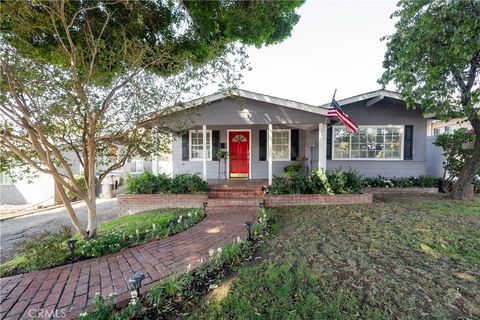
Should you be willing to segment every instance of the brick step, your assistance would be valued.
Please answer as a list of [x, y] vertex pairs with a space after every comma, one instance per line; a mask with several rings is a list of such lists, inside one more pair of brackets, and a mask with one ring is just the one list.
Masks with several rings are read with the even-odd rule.
[[213, 207], [209, 207], [207, 210], [207, 215], [210, 214], [253, 214], [256, 218], [259, 208], [258, 206], [215, 206]]
[[254, 191], [236, 191], [226, 190], [224, 191], [212, 191], [208, 192], [208, 198], [212, 199], [213, 198], [258, 198], [262, 196], [262, 192]]
[[235, 184], [231, 185], [210, 185], [209, 187], [209, 191], [248, 191], [255, 192], [262, 191], [262, 185], [256, 184], [248, 185], [250, 184], [244, 184], [246, 185], [240, 184]]
[[207, 200], [208, 204], [208, 208], [215, 207], [220, 207], [251, 206], [255, 206], [258, 208], [259, 203], [259, 199], [253, 198], [213, 198]]

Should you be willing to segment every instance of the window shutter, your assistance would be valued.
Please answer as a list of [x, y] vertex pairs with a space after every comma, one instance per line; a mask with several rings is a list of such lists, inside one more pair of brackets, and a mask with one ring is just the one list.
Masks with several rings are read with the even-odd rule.
[[218, 130], [213, 130], [212, 133], [212, 160], [214, 161], [218, 161], [217, 154], [220, 148], [220, 131]]
[[299, 155], [299, 130], [297, 129], [292, 129], [291, 132], [291, 160], [294, 161]]
[[327, 130], [327, 135], [326, 148], [327, 148], [326, 152], [326, 156], [327, 160], [331, 160], [332, 158], [332, 137], [333, 127], [328, 127]]
[[404, 137], [404, 160], [412, 160], [413, 158], [413, 125], [407, 125], [405, 126]]
[[260, 130], [259, 133], [259, 161], [266, 161], [267, 159], [267, 131], [265, 130]]
[[189, 135], [187, 131], [182, 137], [182, 160], [185, 161], [189, 161]]

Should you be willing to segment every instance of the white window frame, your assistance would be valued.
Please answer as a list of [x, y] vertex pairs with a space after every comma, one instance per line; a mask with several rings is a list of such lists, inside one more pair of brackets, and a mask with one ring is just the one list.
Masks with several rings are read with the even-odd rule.
[[[145, 171], [144, 164], [144, 159], [133, 159], [130, 161], [129, 172], [129, 173], [136, 174], [140, 174], [144, 172]], [[141, 171], [136, 171], [132, 171], [132, 163], [137, 161], [141, 161]], [[135, 164], [135, 170], [137, 166]]]
[[[193, 158], [192, 155], [192, 133], [202, 133], [203, 135], [203, 130], [190, 130], [189, 133], [189, 157], [190, 161], [203, 161], [203, 155], [199, 158]], [[209, 135], [210, 139], [207, 139], [207, 145], [209, 144], [210, 157], [209, 155], [209, 158], [207, 153], [207, 161], [212, 161], [212, 130], [206, 130], [207, 134], [207, 138]]]
[[357, 160], [364, 161], [404, 161], [404, 145], [405, 125], [360, 125], [359, 128], [397, 128], [401, 129], [400, 146], [400, 154], [399, 158], [351, 158], [351, 140], [352, 134], [349, 135], [349, 158], [339, 158], [335, 157], [335, 129], [343, 127], [339, 125], [335, 125], [337, 126], [333, 126], [332, 133], [332, 143], [331, 148], [332, 160], [338, 160], [359, 161]]
[[[272, 151], [271, 153], [272, 157], [272, 161], [291, 161], [291, 129], [273, 129], [272, 132]], [[287, 131], [288, 133], [288, 147], [287, 158], [283, 159], [275, 159], [273, 156], [273, 148], [274, 144], [273, 141], [273, 136], [274, 132], [280, 132], [282, 131]]]
[[13, 185], [13, 183], [10, 177], [6, 172], [1, 172], [3, 173], [0, 173], [1, 178], [0, 179], [0, 185]]

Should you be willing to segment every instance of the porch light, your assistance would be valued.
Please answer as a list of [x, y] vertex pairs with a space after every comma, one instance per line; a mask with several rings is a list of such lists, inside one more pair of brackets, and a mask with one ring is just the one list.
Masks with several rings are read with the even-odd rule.
[[203, 205], [204, 215], [206, 215], [207, 205], [208, 207], [208, 202], [203, 202]]
[[67, 243], [70, 250], [70, 253], [73, 260], [75, 257], [75, 252], [76, 244], [77, 240], [73, 239], [69, 239]]
[[139, 291], [141, 287], [141, 282], [145, 279], [145, 275], [141, 273], [135, 273], [130, 277], [129, 281], [128, 281], [130, 285], [131, 291], [135, 291], [137, 295], [137, 297], [140, 297], [140, 291]]
[[252, 240], [251, 234], [251, 230], [253, 223], [252, 221], [246, 221], [245, 224], [246, 227], [248, 232], [248, 236], [247, 240], [250, 241]]

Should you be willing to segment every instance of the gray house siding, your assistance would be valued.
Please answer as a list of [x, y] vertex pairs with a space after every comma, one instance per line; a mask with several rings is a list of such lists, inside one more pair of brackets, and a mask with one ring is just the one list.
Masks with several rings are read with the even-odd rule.
[[[259, 161], [259, 130], [268, 130], [268, 124], [273, 124], [273, 129], [299, 129], [299, 149], [300, 157], [306, 156], [305, 142], [306, 132], [302, 129], [305, 125], [314, 126], [324, 122], [325, 117], [319, 114], [280, 106], [268, 103], [242, 98], [228, 98], [210, 104], [206, 106], [188, 110], [178, 113], [175, 121], [192, 130], [201, 130], [203, 125], [207, 125], [207, 130], [220, 130], [220, 143], [224, 143], [227, 148], [227, 130], [242, 129], [251, 129], [251, 135], [251, 168], [250, 179], [268, 179], [268, 161]], [[203, 161], [182, 161], [182, 137], [176, 136], [172, 146], [173, 174], [189, 172], [203, 174]], [[207, 161], [207, 179], [218, 179], [218, 161]], [[292, 161], [272, 161], [273, 175], [283, 175], [283, 169]]]
[[413, 160], [327, 160], [327, 170], [333, 170], [337, 168], [341, 168], [346, 169], [350, 168], [358, 170], [365, 177], [372, 177], [380, 175], [391, 177], [402, 177], [426, 175], [426, 140], [427, 120], [423, 118], [422, 111], [418, 109], [414, 110], [407, 110], [404, 103], [387, 98], [367, 108], [365, 101], [359, 102], [344, 106], [341, 108], [359, 125], [413, 125]]

